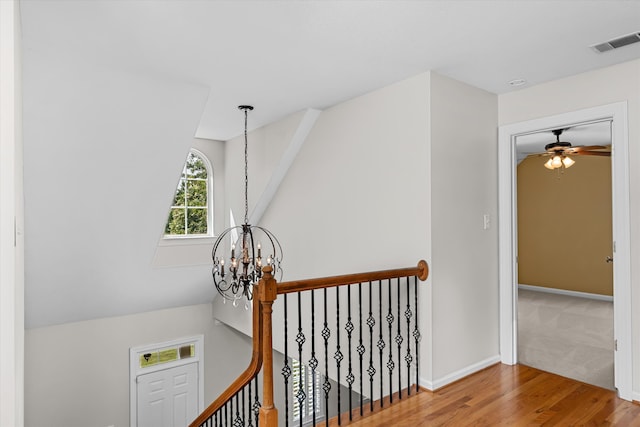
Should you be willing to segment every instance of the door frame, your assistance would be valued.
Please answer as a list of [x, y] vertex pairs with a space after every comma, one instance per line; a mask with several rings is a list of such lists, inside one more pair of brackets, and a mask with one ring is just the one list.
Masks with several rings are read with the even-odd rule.
[[[198, 335], [164, 342], [134, 347], [130, 348], [130, 371], [129, 375], [130, 379], [130, 427], [137, 427], [137, 380], [138, 376], [150, 373], [182, 366], [193, 363], [197, 363], [198, 383], [198, 414], [204, 410], [204, 335]], [[195, 353], [193, 357], [186, 358], [147, 367], [140, 367], [140, 356], [145, 353], [183, 346], [195, 344]]]
[[516, 136], [524, 134], [572, 126], [598, 120], [611, 120], [612, 135], [612, 205], [614, 262], [613, 267], [614, 335], [618, 348], [614, 353], [614, 381], [620, 397], [626, 400], [632, 400], [632, 367], [633, 353], [631, 323], [630, 229], [629, 193], [628, 134], [627, 101], [626, 101], [500, 126], [499, 131], [498, 158], [499, 188], [499, 282], [500, 328], [500, 351], [502, 363], [512, 365], [517, 363], [517, 235]]

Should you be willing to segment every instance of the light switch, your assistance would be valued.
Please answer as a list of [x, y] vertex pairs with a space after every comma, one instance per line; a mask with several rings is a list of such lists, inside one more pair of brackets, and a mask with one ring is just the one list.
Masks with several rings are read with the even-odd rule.
[[488, 214], [484, 214], [483, 217], [483, 229], [486, 230], [490, 228], [490, 215]]

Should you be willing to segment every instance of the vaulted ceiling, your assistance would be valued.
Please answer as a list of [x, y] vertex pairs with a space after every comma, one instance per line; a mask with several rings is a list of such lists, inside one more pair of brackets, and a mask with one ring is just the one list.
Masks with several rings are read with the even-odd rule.
[[[256, 106], [251, 123], [255, 128], [307, 108], [324, 108], [429, 69], [498, 94], [640, 57], [640, 43], [600, 54], [588, 46], [640, 30], [640, 2], [624, 1], [135, 1], [21, 0], [24, 114], [26, 242], [26, 306], [28, 326], [40, 326], [209, 301], [213, 296], [206, 266], [154, 269], [151, 264], [175, 183], [193, 137], [226, 140], [240, 133], [242, 124], [234, 107], [245, 102]], [[526, 79], [525, 86], [515, 87], [508, 84], [512, 79]]]

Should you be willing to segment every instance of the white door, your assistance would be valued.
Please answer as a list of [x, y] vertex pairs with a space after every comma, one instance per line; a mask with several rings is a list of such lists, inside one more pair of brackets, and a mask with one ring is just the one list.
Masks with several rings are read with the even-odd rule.
[[185, 427], [198, 416], [198, 373], [197, 362], [137, 376], [137, 427]]

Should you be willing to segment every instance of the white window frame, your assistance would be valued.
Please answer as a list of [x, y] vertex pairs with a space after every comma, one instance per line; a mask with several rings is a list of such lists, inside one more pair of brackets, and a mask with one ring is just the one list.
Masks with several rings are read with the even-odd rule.
[[[179, 179], [182, 179], [182, 173], [189, 155], [193, 154], [199, 157], [203, 162], [207, 171], [207, 178], [206, 182], [207, 186], [207, 234], [193, 234], [173, 235], [163, 234], [163, 241], [168, 242], [175, 243], [186, 240], [201, 239], [209, 239], [213, 238], [215, 234], [213, 229], [214, 225], [214, 211], [213, 188], [213, 168], [210, 161], [203, 152], [195, 148], [191, 148], [188, 155], [183, 164], [183, 168]], [[175, 197], [175, 189], [172, 198], [172, 202]], [[171, 204], [169, 211], [174, 207]], [[166, 221], [163, 226], [166, 227]]]

